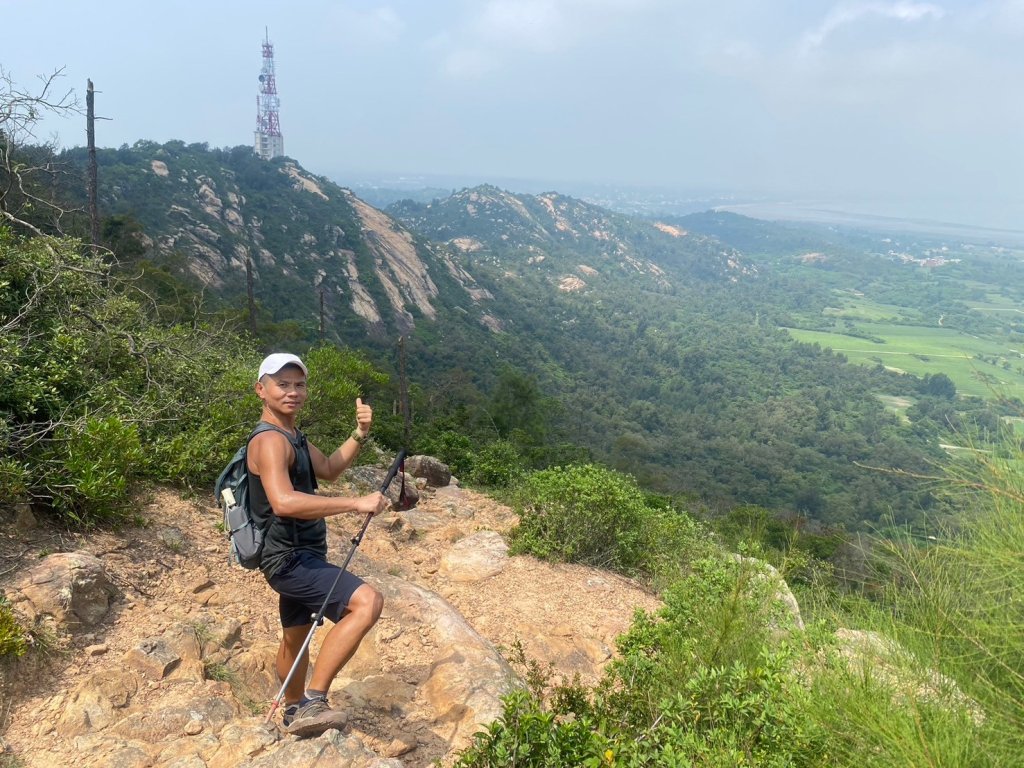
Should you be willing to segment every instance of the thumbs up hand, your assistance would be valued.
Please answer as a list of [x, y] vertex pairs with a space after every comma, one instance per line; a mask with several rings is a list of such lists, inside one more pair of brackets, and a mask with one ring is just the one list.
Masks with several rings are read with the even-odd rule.
[[372, 423], [373, 414], [372, 409], [369, 403], [364, 403], [360, 397], [357, 397], [355, 401], [356, 419], [356, 428], [362, 437], [366, 437], [369, 433]]

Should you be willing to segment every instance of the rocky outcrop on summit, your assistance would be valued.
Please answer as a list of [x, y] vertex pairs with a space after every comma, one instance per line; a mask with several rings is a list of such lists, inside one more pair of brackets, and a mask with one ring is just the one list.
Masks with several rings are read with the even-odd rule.
[[405, 462], [406, 471], [416, 478], [423, 478], [428, 485], [438, 488], [448, 486], [452, 479], [451, 471], [448, 466], [434, 457], [423, 455], [415, 455], [407, 458]]
[[393, 310], [398, 314], [401, 330], [408, 331], [415, 325], [413, 317], [406, 308], [407, 303], [413, 305], [426, 317], [432, 320], [436, 318], [436, 312], [431, 302], [437, 297], [438, 289], [430, 277], [427, 267], [418, 253], [410, 233], [385, 214], [362, 201], [346, 190], [346, 198], [358, 216], [369, 247], [375, 256], [374, 267], [377, 278], [383, 286]]
[[444, 280], [450, 303], [471, 306], [487, 298], [469, 273], [458, 264], [449, 249], [432, 247], [416, 239], [404, 226], [327, 179], [310, 173], [289, 158], [261, 161], [246, 146], [223, 151], [171, 141], [163, 145], [142, 141], [131, 147], [99, 151], [104, 211], [138, 218], [147, 234], [148, 257], [182, 272], [227, 299], [246, 296], [247, 270], [251, 270], [256, 298], [272, 313], [280, 302], [288, 306], [288, 318], [319, 313], [322, 295], [325, 328], [351, 328], [353, 319], [376, 335], [410, 332], [418, 322], [436, 320], [440, 298], [439, 279]]

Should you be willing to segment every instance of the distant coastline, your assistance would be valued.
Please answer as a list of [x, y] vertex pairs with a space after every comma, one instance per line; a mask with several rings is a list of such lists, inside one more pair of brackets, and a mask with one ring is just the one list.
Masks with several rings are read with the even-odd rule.
[[890, 232], [902, 232], [954, 237], [966, 240], [1024, 245], [1024, 230], [1003, 229], [911, 218], [902, 218], [851, 212], [828, 207], [821, 207], [813, 203], [787, 202], [750, 202], [714, 206], [713, 210], [730, 212], [758, 219], [769, 220], [841, 225]]

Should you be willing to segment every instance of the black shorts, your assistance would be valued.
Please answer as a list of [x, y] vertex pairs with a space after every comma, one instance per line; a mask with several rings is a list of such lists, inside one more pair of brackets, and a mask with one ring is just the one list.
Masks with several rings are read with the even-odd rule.
[[[309, 626], [324, 602], [341, 569], [325, 561], [309, 551], [299, 551], [267, 581], [279, 595], [279, 611], [282, 627]], [[345, 571], [338, 580], [325, 609], [324, 615], [335, 623], [343, 616], [354, 592], [365, 583], [349, 571]]]

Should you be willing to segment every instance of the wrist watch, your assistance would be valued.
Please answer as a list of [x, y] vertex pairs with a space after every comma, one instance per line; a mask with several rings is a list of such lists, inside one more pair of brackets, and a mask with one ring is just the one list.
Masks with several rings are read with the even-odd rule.
[[350, 437], [354, 440], [360, 445], [364, 444], [369, 438], [369, 434], [362, 435], [357, 427], [351, 432]]

